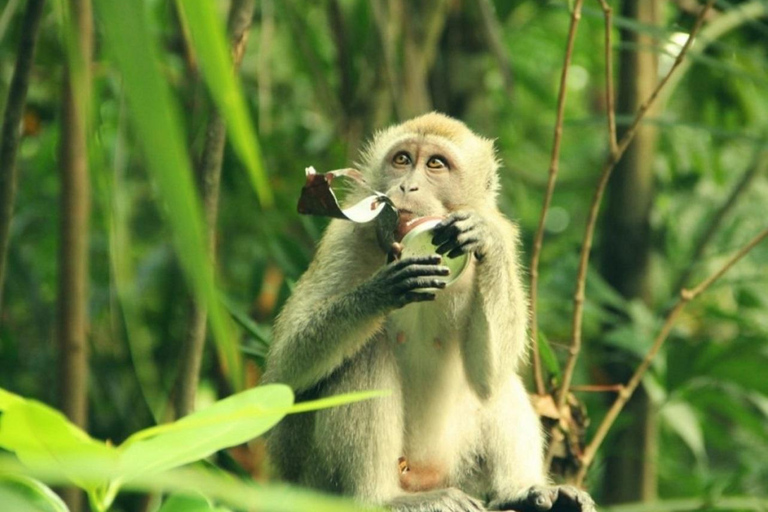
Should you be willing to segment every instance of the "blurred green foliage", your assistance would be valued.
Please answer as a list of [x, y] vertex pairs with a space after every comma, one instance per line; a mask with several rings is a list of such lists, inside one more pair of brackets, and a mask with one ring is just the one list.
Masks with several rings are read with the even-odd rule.
[[[213, 90], [183, 33], [173, 2], [145, 0], [146, 13], [130, 18], [143, 29], [117, 38], [106, 27], [105, 2], [97, 2], [97, 47], [94, 69], [91, 175], [95, 207], [91, 226], [90, 341], [91, 348], [90, 433], [99, 439], [121, 439], [159, 420], [174, 381], [187, 319], [188, 275], [203, 290], [214, 277], [194, 247], [173, 244], [187, 225], [186, 245], [195, 240], [194, 198], [185, 184], [200, 155]], [[260, 1], [239, 77], [248, 112], [235, 115], [253, 118], [274, 207], [266, 210], [253, 188], [254, 164], [245, 138], [226, 148], [218, 222], [216, 284], [237, 324], [227, 322], [242, 347], [246, 386], [253, 384], [269, 338], [269, 325], [310, 260], [326, 221], [298, 216], [295, 206], [308, 164], [322, 171], [349, 166], [366, 136], [402, 115], [387, 72], [412, 73], [397, 50], [388, 65], [379, 18], [372, 3], [347, 0]], [[690, 267], [690, 286], [718, 267], [726, 257], [767, 224], [768, 176], [763, 166], [724, 218], [701, 255], [693, 261], [698, 242], [744, 173], [768, 160], [768, 23], [765, 16], [742, 21], [738, 28], [703, 46], [657, 117], [647, 120], [660, 128], [660, 147], [654, 158], [655, 180], [652, 274], [653, 307], [622, 299], [594, 270], [589, 273], [584, 335], [586, 352], [578, 371], [576, 383], [592, 383], [608, 360], [599, 346], [617, 346], [610, 356], [630, 365], [638, 363], [678, 291], [674, 285]], [[768, 497], [768, 249], [763, 244], [699, 299], [689, 306], [643, 384], [661, 410], [662, 433], [658, 464], [661, 498], [703, 497], [705, 502], [727, 494]], [[538, 221], [551, 147], [557, 89], [568, 23], [566, 0], [494, 2], [514, 80], [510, 90], [483, 36], [483, 22], [475, 1], [451, 2], [426, 85], [434, 107], [462, 119], [477, 132], [495, 138], [503, 165], [500, 207], [521, 224], [526, 255]], [[53, 9], [44, 19], [23, 127], [19, 182], [0, 329], [0, 387], [50, 403], [55, 402], [56, 350], [54, 345], [59, 185], [57, 169], [62, 65], [66, 59]], [[606, 148], [603, 72], [603, 20], [597, 2], [587, 2], [573, 58], [559, 181], [548, 220], [541, 266], [539, 321], [553, 354], [546, 359], [552, 369], [566, 354], [577, 256], [589, 201]], [[10, 22], [0, 25], [0, 102], [5, 102], [18, 40], [20, 5], [11, 1], [0, 12]], [[209, 349], [203, 362], [201, 404], [225, 396], [231, 389], [217, 353]], [[668, 1], [661, 31], [616, 17], [616, 25], [657, 34], [662, 40], [691, 27], [692, 15]], [[155, 79], [179, 116], [152, 109], [150, 98], [135, 97]], [[590, 416], [601, 418], [607, 403], [602, 395], [586, 395]], [[157, 48], [158, 74], [138, 52], [144, 47]], [[600, 459], [591, 472], [590, 486], [600, 501]], [[716, 7], [726, 13], [748, 2], [720, 1]], [[229, 2], [217, 2], [219, 28], [223, 27]], [[123, 59], [136, 59], [132, 78]], [[614, 429], [635, 420], [623, 414]], [[593, 260], [599, 262], [601, 246], [598, 235]], [[207, 301], [217, 301], [212, 288], [206, 288]]]

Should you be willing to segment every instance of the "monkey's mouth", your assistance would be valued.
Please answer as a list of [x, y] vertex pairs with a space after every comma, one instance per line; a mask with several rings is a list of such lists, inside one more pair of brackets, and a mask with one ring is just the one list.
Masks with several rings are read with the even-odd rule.
[[398, 209], [399, 218], [400, 222], [408, 222], [414, 219], [417, 215], [412, 211], [408, 209], [404, 209], [400, 208], [402, 209]]

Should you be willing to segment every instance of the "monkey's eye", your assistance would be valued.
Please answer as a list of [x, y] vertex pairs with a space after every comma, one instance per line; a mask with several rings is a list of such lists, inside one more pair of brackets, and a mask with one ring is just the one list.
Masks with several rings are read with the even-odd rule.
[[448, 167], [446, 161], [441, 157], [436, 156], [432, 156], [427, 162], [427, 167], [431, 169], [444, 169]]
[[401, 166], [409, 165], [411, 163], [411, 159], [408, 153], [401, 151], [396, 154], [393, 158], [392, 162], [396, 165]]

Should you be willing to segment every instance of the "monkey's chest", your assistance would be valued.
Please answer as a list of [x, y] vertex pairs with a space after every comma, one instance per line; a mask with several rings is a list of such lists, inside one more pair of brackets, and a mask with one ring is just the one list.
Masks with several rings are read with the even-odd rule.
[[404, 424], [403, 443], [404, 454], [410, 465], [441, 468], [447, 475], [456, 461], [456, 446], [461, 440], [466, 421], [471, 421], [476, 401], [467, 384], [461, 354], [461, 345], [467, 329], [469, 298], [460, 293], [454, 296], [445, 296], [432, 303], [421, 303], [411, 304], [389, 316], [386, 329], [389, 341], [395, 354], [400, 374]]

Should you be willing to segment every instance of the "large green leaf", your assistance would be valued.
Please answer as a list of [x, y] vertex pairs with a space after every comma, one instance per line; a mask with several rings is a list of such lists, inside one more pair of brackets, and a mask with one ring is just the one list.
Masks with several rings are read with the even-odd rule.
[[[324, 512], [349, 512], [374, 509], [368, 507], [364, 507], [351, 500], [291, 486], [257, 484], [251, 481], [244, 481], [219, 472], [214, 472], [198, 467], [189, 467], [156, 474], [139, 475], [136, 479], [125, 484], [125, 489], [147, 492], [175, 492], [191, 495], [201, 494], [212, 500], [242, 510], [253, 510], [273, 512], [296, 512], [301, 511]], [[23, 468], [12, 458], [0, 456], [0, 472], [19, 474], [28, 474], [51, 484], [59, 484], [66, 483], [59, 474], [53, 472], [46, 468]], [[92, 467], [82, 466], [78, 468], [79, 477], [85, 480], [92, 480], [101, 474], [99, 470]], [[0, 501], [3, 506], [7, 503]]]
[[224, 313], [215, 288], [213, 267], [207, 253], [200, 205], [196, 195], [190, 163], [184, 143], [179, 115], [168, 86], [160, 72], [152, 36], [147, 29], [141, 2], [116, 2], [112, 0], [99, 0], [95, 3], [107, 48], [122, 76], [125, 95], [128, 101], [134, 133], [141, 145], [149, 168], [158, 186], [173, 233], [178, 256], [197, 298], [207, 306], [217, 346], [236, 390], [241, 387], [241, 360], [237, 345], [232, 334], [228, 316]]
[[139, 432], [125, 442], [121, 456], [121, 471], [123, 479], [127, 481], [139, 476], [163, 471], [205, 458], [221, 449], [243, 443], [264, 433], [281, 419], [293, 402], [293, 393], [287, 385], [273, 384], [254, 388], [229, 397], [173, 423]]
[[173, 494], [166, 499], [158, 512], [226, 512], [227, 509], [217, 507], [211, 504], [209, 500], [202, 496], [193, 496], [182, 494]]
[[1, 388], [0, 389], [0, 412], [5, 410], [14, 404], [19, 402], [23, 400], [22, 398]]
[[[11, 406], [4, 412], [0, 421], [0, 447], [15, 453], [24, 464], [32, 468], [44, 468], [58, 473], [84, 489], [91, 489], [104, 483], [109, 478], [108, 469], [114, 466], [118, 453], [112, 448], [93, 439], [69, 421], [62, 413], [34, 400], [21, 400]], [[88, 464], [97, 464], [102, 471], [103, 479], [98, 482], [80, 480], [75, 474], [78, 460], [89, 460]]]
[[176, 4], [186, 24], [205, 79], [215, 103], [226, 121], [233, 147], [247, 168], [250, 178], [263, 206], [272, 207], [273, 197], [263, 168], [260, 147], [240, 85], [233, 72], [234, 68], [227, 45], [224, 31], [217, 12], [215, 2], [195, 1], [177, 1]]
[[3, 505], [5, 510], [16, 512], [70, 512], [67, 507], [58, 495], [45, 485], [38, 481], [25, 476], [0, 473], [0, 501]]

